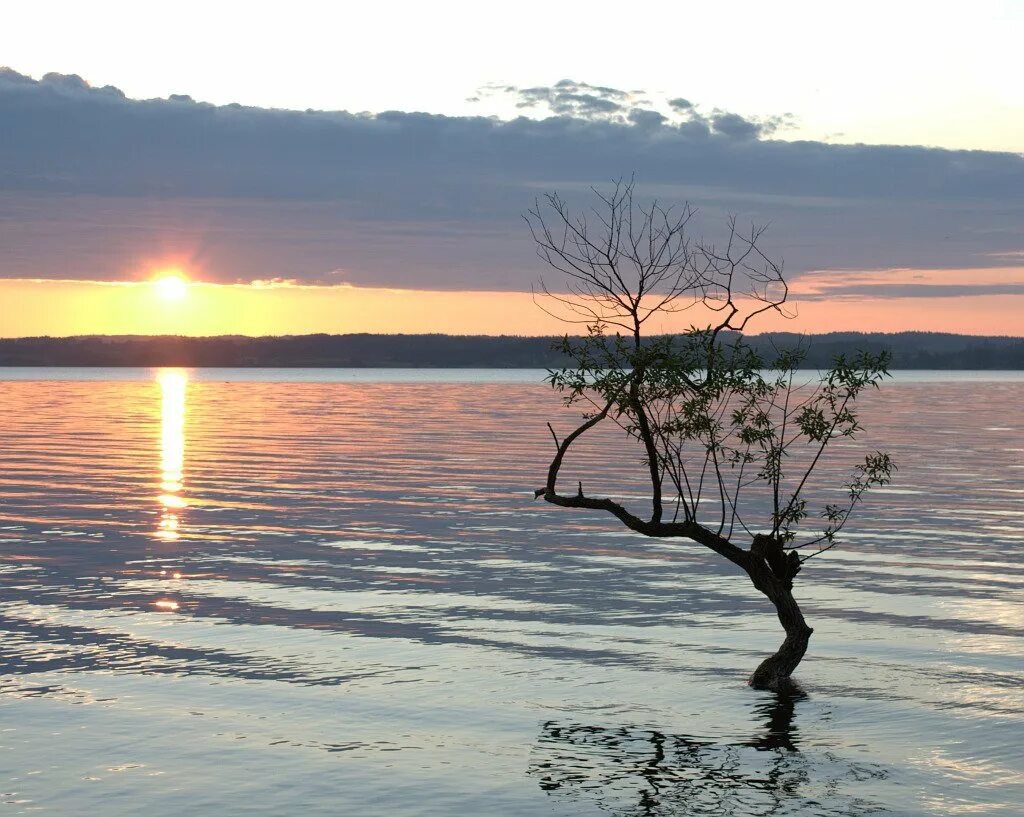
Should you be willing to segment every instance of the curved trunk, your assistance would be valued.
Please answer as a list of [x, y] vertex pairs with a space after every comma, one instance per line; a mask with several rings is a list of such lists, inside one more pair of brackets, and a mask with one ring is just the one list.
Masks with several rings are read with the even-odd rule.
[[790, 582], [778, 580], [766, 565], [753, 565], [749, 571], [754, 585], [765, 594], [774, 605], [779, 619], [786, 633], [785, 639], [777, 652], [760, 663], [749, 680], [750, 685], [758, 689], [783, 690], [792, 685], [791, 676], [805, 654], [813, 629], [807, 625], [798, 604], [792, 594]]

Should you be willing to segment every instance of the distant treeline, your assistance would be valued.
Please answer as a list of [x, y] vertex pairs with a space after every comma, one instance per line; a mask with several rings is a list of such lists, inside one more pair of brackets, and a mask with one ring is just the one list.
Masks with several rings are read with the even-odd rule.
[[[0, 339], [0, 366], [20, 366], [341, 367], [557, 368], [568, 361], [551, 349], [555, 339], [544, 337], [421, 335], [317, 334], [279, 337], [86, 336], [67, 338], [34, 338]], [[1024, 369], [1024, 338], [962, 336], [951, 334], [909, 332], [893, 334], [842, 333], [805, 336], [785, 332], [748, 337], [746, 342], [768, 355], [773, 348], [791, 348], [800, 343], [808, 345], [807, 367], [826, 367], [835, 355], [863, 349], [874, 351], [889, 350], [893, 356], [893, 369]]]

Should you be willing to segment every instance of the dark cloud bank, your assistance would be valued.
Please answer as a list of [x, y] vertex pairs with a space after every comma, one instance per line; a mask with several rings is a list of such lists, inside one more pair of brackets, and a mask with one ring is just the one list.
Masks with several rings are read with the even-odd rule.
[[[905, 147], [789, 142], [769, 138], [789, 125], [787, 116], [755, 119], [716, 109], [706, 111], [684, 98], [651, 101], [649, 95], [566, 80], [546, 88], [501, 86], [480, 92], [508, 94], [525, 112], [547, 112], [547, 118], [452, 117], [419, 113], [300, 112], [202, 104], [184, 96], [142, 101], [128, 99], [114, 87], [93, 88], [76, 76], [50, 75], [39, 81], [0, 69], [0, 276], [119, 279], [160, 253], [191, 250], [209, 278], [228, 281], [274, 278], [429, 288], [525, 289], [540, 270], [519, 217], [539, 192], [557, 188], [571, 200], [586, 202], [588, 185], [636, 172], [643, 193], [692, 202], [702, 209], [702, 228], [712, 235], [723, 214], [735, 211], [743, 221], [772, 221], [769, 244], [794, 275], [809, 269], [1002, 266], [1024, 249], [1024, 159], [1020, 155]], [[1007, 291], [1019, 291], [1020, 281], [1007, 281]], [[966, 280], [957, 295], [973, 291]]]

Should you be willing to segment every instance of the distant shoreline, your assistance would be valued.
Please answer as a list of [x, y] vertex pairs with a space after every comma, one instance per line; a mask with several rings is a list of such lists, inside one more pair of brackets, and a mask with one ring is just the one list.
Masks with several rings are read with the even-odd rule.
[[[62, 338], [47, 337], [0, 339], [0, 367], [139, 367], [230, 368], [533, 369], [557, 368], [569, 362], [552, 348], [554, 337], [426, 335], [316, 335], [275, 337], [85, 336]], [[934, 333], [909, 332], [892, 334], [843, 332], [806, 336], [789, 333], [773, 333], [747, 337], [744, 341], [769, 356], [774, 347], [792, 347], [799, 343], [809, 344], [806, 368], [827, 367], [836, 354], [849, 354], [861, 349], [891, 351], [893, 370], [1024, 370], [1024, 337], [987, 337]]]

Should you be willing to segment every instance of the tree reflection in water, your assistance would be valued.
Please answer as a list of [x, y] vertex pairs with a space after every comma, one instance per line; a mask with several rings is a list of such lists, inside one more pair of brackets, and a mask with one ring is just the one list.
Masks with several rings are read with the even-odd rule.
[[801, 752], [799, 735], [794, 720], [796, 704], [805, 696], [798, 691], [778, 693], [755, 707], [754, 716], [764, 727], [752, 738], [731, 744], [663, 732], [638, 726], [601, 727], [569, 722], [550, 721], [544, 724], [529, 771], [549, 794], [571, 794], [591, 800], [604, 811], [619, 815], [804, 815], [811, 817], [882, 814], [886, 811], [860, 792], [849, 794], [846, 787], [862, 788], [887, 775], [883, 769], [873, 764], [851, 762], [825, 751]]

